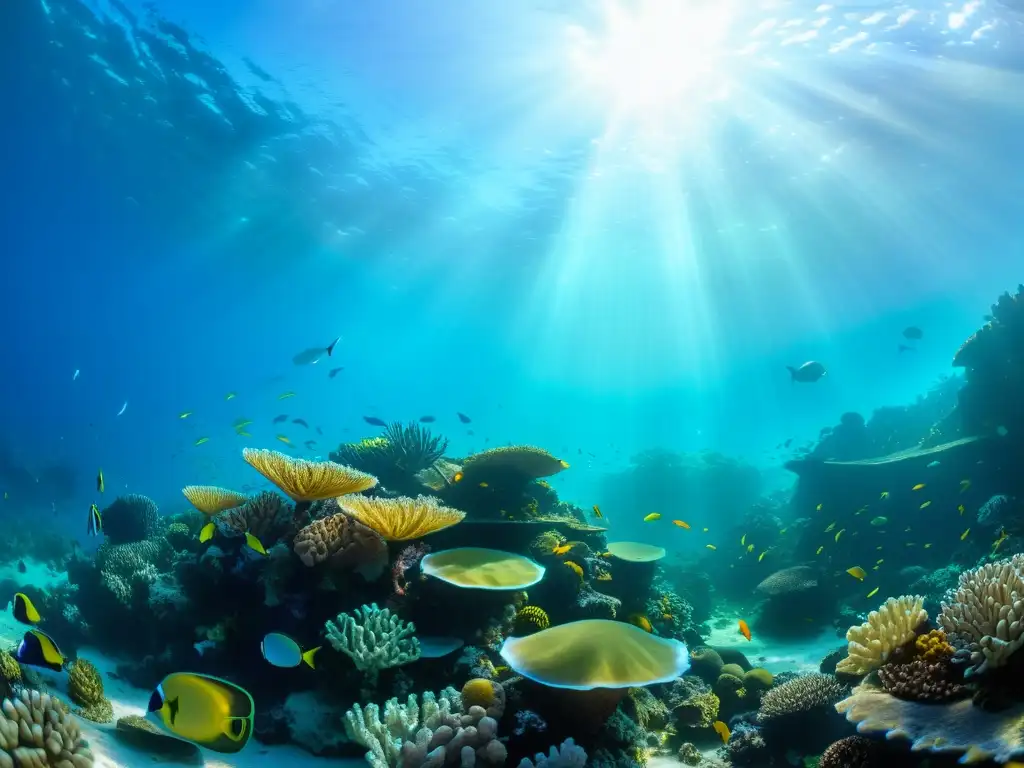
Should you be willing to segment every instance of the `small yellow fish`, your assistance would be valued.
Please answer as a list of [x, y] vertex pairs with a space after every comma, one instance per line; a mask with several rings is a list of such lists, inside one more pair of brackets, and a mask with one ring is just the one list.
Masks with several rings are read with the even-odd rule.
[[564, 554], [568, 552], [573, 548], [573, 544], [567, 544], [563, 545], [557, 545], [552, 548], [552, 553], [556, 555], [560, 555]]
[[882, 550], [883, 548], [882, 546], [878, 546], [877, 545], [876, 550]]
[[712, 726], [715, 731], [720, 737], [724, 745], [727, 744], [731, 735], [731, 732], [727, 724], [720, 720], [716, 720]]
[[288, 399], [295, 396], [297, 393], [290, 391], [282, 394], [278, 396], [277, 400], [283, 400]]
[[819, 547], [816, 551], [816, 555], [820, 555], [822, 552], [824, 548], [824, 546], [819, 546]]
[[709, 532], [709, 528], [705, 527], [702, 530], [702, 532], [706, 533]]
[[909, 526], [904, 529], [904, 532], [909, 532], [912, 530], [910, 526]]
[[563, 565], [567, 567], [573, 572], [575, 573], [581, 582], [584, 580], [585, 576], [584, 572], [582, 568], [578, 563], [572, 561], [563, 561]]
[[479, 485], [479, 487], [484, 488], [488, 488], [489, 486], [490, 485], [486, 482], [480, 482]]
[[99, 493], [103, 493], [105, 489], [105, 482], [103, 473], [102, 469], [99, 469], [97, 477], [97, 490]]
[[912, 487], [912, 491], [918, 491], [924, 489], [927, 485], [923, 483], [919, 483]]
[[233, 425], [236, 430], [241, 429], [255, 422], [251, 421], [253, 420], [244, 419], [236, 422]]
[[884, 563], [884, 559], [878, 559], [876, 562], [876, 564], [880, 565], [880, 564]]
[[960, 535], [960, 540], [963, 541], [967, 538], [969, 534], [971, 529], [969, 527]]
[[267, 552], [260, 540], [250, 532], [246, 531], [245, 534], [246, 545], [251, 549], [261, 555], [267, 556]]
[[758, 562], [761, 562], [766, 554], [767, 554], [768, 550], [764, 550], [758, 557]]
[[200, 543], [204, 543], [212, 539], [216, 530], [215, 522], [211, 521], [204, 525], [199, 534], [199, 539]]
[[671, 522], [678, 527], [688, 530], [692, 527], [684, 521], [676, 519]]
[[603, 518], [603, 514], [596, 503], [592, 508], [592, 509], [596, 518], [601, 519]]
[[234, 399], [236, 397], [236, 393], [234, 392], [230, 392], [226, 394], [225, 399], [227, 401]]
[[869, 592], [865, 597], [870, 598], [874, 596], [878, 593], [879, 589], [879, 587], [875, 587], [874, 589]]
[[913, 547], [917, 545], [913, 542], [909, 542], [905, 544], [905, 547]]
[[243, 437], [252, 437], [251, 433], [248, 432], [243, 430], [238, 430], [237, 429], [236, 434]]
[[888, 491], [882, 491], [880, 495], [880, 499], [885, 499], [889, 498], [889, 494], [890, 495]]
[[969, 479], [965, 479], [960, 482], [960, 492], [962, 493], [968, 490], [971, 486], [971, 482]]
[[850, 567], [846, 572], [851, 576], [859, 581], [863, 581], [866, 576], [866, 572], [862, 567], [858, 566]]
[[788, 528], [783, 528], [779, 530], [780, 535], [785, 535], [787, 532]]
[[755, 548], [753, 544], [749, 544], [746, 549], [747, 553], [751, 553], [755, 550], [753, 549]]
[[823, 508], [823, 503], [819, 503], [816, 507], [816, 511], [821, 511]]
[[878, 565], [876, 565], [872, 567], [872, 570], [875, 571], [879, 570], [880, 566]]
[[282, 435], [277, 435], [276, 438], [277, 439], [282, 442], [286, 444], [290, 445], [291, 443], [290, 439], [286, 436]]
[[597, 581], [612, 581], [612, 575], [607, 572], [601, 572], [597, 577]]
[[835, 530], [836, 526], [837, 523], [835, 521], [830, 524], [823, 531], [827, 533], [832, 531]]
[[740, 541], [741, 546], [746, 546], [746, 534], [743, 534]]
[[961, 516], [964, 514], [965, 510], [965, 506], [963, 504], [961, 504], [957, 506], [958, 512]]
[[706, 544], [708, 545], [705, 545], [707, 549], [712, 550], [717, 550], [717, 548], [715, 545], [711, 544]]
[[925, 543], [923, 546], [924, 550], [925, 549], [931, 548], [932, 544], [933, 543]]
[[995, 554], [1004, 541], [1008, 538], [1008, 534], [1003, 530], [1001, 529], [999, 536], [995, 541], [992, 548], [992, 553]]
[[924, 509], [930, 506], [932, 502], [930, 500], [923, 503], [919, 506], [919, 509]]
[[198, 446], [203, 444], [209, 441], [210, 437], [201, 437], [195, 441], [194, 445]]
[[651, 513], [643, 517], [643, 522], [650, 522], [659, 520], [663, 516], [659, 513]]
[[185, 419], [192, 415], [193, 412], [189, 411], [185, 411], [180, 414], [179, 415], [179, 419]]
[[464, 477], [463, 472], [459, 471], [454, 474], [453, 478], [453, 482], [458, 483], [462, 481]]
[[834, 539], [837, 544], [839, 540], [842, 535], [845, 531], [845, 528], [843, 528], [838, 531], [835, 535]]

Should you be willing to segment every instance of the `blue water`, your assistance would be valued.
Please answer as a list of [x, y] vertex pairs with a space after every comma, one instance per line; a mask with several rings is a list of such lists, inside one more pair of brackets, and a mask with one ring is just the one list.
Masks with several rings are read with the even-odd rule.
[[[816, 2], [694, 4], [686, 14], [661, 3], [614, 3], [625, 22], [600, 3], [369, 3], [323, 0], [245, 3], [157, 2], [158, 14], [194, 36], [188, 48], [152, 26], [141, 7], [48, 0], [9, 0], [0, 11], [3, 57], [3, 248], [0, 427], [1, 477], [17, 515], [55, 515], [72, 533], [83, 527], [100, 466], [110, 492], [146, 492], [170, 512], [186, 506], [179, 487], [193, 482], [242, 487], [260, 480], [239, 458], [242, 445], [277, 448], [324, 458], [338, 443], [377, 433], [362, 416], [404, 421], [434, 414], [454, 456], [509, 442], [539, 444], [574, 464], [554, 481], [562, 496], [586, 508], [600, 499], [602, 479], [647, 447], [721, 451], [764, 468], [769, 485], [786, 485], [778, 442], [811, 440], [844, 412], [910, 402], [951, 370], [951, 357], [999, 293], [1020, 283], [1024, 37], [1020, 12], [998, 2], [822, 5]], [[814, 385], [793, 385], [784, 366], [822, 360], [830, 373]], [[342, 336], [332, 360], [299, 367], [293, 355]], [[915, 352], [897, 353], [908, 324], [925, 330]], [[66, 469], [61, 482], [28, 483], [54, 465]], [[270, 424], [279, 413], [306, 419], [311, 427]], [[232, 422], [252, 418], [251, 438], [236, 436]]]

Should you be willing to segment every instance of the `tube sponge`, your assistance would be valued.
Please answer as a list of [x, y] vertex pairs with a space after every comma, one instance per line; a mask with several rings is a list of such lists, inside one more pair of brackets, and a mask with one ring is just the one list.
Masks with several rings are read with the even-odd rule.
[[420, 656], [419, 640], [414, 637], [415, 626], [395, 616], [386, 608], [382, 610], [375, 603], [368, 606], [364, 605], [352, 615], [344, 613], [338, 615], [335, 621], [327, 621], [325, 625], [328, 640], [334, 649], [344, 653], [354, 660], [357, 669], [373, 676], [382, 669], [403, 665], [417, 660]]
[[855, 675], [865, 675], [883, 664], [892, 651], [914, 639], [918, 627], [929, 618], [923, 608], [924, 597], [918, 596], [902, 596], [898, 598], [890, 598], [876, 611], [872, 611], [862, 625], [849, 628], [847, 633], [848, 647], [848, 656], [837, 664], [836, 673]]

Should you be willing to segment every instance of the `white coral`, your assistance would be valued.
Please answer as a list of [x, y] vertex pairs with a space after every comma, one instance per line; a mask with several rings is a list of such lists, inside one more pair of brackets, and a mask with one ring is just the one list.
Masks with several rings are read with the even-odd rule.
[[890, 598], [876, 611], [870, 612], [865, 623], [849, 629], [846, 636], [848, 643], [848, 656], [837, 664], [836, 672], [856, 675], [864, 675], [881, 666], [892, 651], [913, 639], [917, 628], [929, 618], [923, 608], [923, 596], [902, 596], [898, 598]]
[[988, 564], [961, 574], [957, 590], [951, 596], [952, 602], [943, 602], [939, 622], [944, 630], [969, 648], [975, 674], [1004, 665], [1012, 654], [1024, 644], [1024, 555], [1018, 554], [1010, 558]]

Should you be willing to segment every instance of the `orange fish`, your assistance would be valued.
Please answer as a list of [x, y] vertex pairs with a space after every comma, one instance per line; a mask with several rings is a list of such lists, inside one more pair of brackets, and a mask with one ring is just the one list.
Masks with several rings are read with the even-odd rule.
[[574, 546], [571, 544], [566, 544], [564, 545], [557, 545], [552, 548], [552, 553], [556, 555], [560, 555], [568, 553]]
[[749, 627], [745, 621], [741, 619], [738, 623], [738, 628], [740, 632], [746, 639], [746, 640], [751, 641], [752, 636]]
[[674, 525], [687, 530], [691, 528], [689, 524], [681, 520], [676, 519], [672, 521]]

